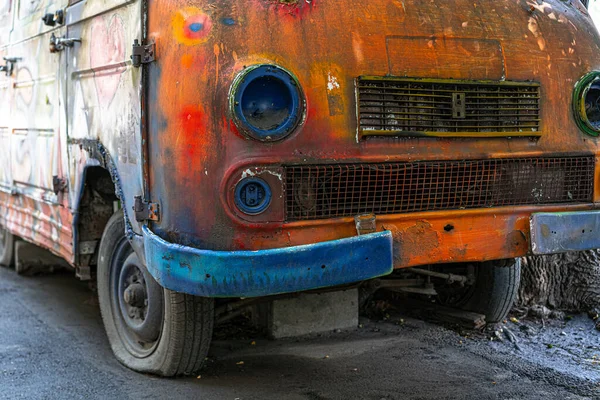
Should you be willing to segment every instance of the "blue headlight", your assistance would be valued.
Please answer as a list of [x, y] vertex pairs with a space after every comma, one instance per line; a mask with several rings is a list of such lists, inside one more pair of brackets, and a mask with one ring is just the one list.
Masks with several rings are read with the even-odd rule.
[[280, 140], [292, 133], [302, 119], [304, 112], [304, 99], [298, 82], [290, 73], [279, 67], [271, 65], [259, 65], [247, 68], [237, 77], [233, 84], [230, 95], [231, 106], [235, 122], [239, 129], [251, 138], [262, 141], [275, 141]]
[[261, 214], [270, 204], [272, 196], [272, 192], [270, 187], [264, 180], [257, 178], [245, 178], [237, 184], [235, 191], [235, 202], [237, 207], [246, 214], [251, 215]]

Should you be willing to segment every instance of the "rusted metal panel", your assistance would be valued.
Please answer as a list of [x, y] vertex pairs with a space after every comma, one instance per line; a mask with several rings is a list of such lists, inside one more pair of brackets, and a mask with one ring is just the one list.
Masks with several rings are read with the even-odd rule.
[[499, 40], [495, 39], [448, 37], [441, 38], [429, 36], [390, 36], [386, 38], [389, 72], [392, 76], [425, 76], [432, 79], [439, 78], [491, 80], [501, 80], [505, 79], [506, 69], [503, 45]]
[[73, 245], [72, 237], [73, 237], [72, 227], [73, 215], [69, 209], [56, 204], [41, 201], [29, 196], [19, 195], [13, 195], [0, 190], [0, 223], [13, 233], [24, 239], [31, 241], [48, 249], [70, 262], [74, 262]]
[[[92, 0], [0, 1], [0, 57], [17, 57], [12, 77], [0, 74], [0, 206], [6, 215], [1, 218], [11, 231], [35, 241], [73, 261], [76, 236], [72, 217], [78, 210], [86, 168], [102, 165], [110, 171], [129, 222], [129, 238], [142, 234], [142, 225], [134, 216], [134, 198], [156, 205], [161, 218], [146, 223], [164, 240], [209, 251], [264, 250], [314, 244], [356, 236], [355, 214], [375, 213], [374, 229], [391, 231], [396, 268], [432, 263], [477, 261], [523, 255], [529, 251], [529, 217], [532, 212], [593, 209], [600, 196], [599, 184], [590, 189], [588, 171], [584, 196], [551, 185], [574, 179], [568, 167], [554, 171], [560, 179], [552, 180], [543, 171], [533, 186], [561, 201], [485, 202], [435, 211], [437, 196], [450, 197], [459, 169], [435, 177], [430, 167], [417, 177], [411, 198], [427, 199], [425, 207], [373, 207], [381, 193], [392, 196], [391, 179], [378, 186], [365, 183], [371, 194], [355, 201], [371, 203], [363, 209], [340, 196], [350, 186], [328, 171], [347, 165], [467, 165], [529, 159], [594, 159], [599, 155], [597, 139], [580, 132], [571, 110], [573, 86], [580, 77], [600, 67], [600, 39], [580, 2], [517, 0], [486, 4], [464, 0], [432, 4], [414, 0], [285, 1], [269, 0], [208, 0], [190, 1]], [[536, 102], [536, 114], [517, 110], [515, 131], [495, 127], [511, 138], [483, 130], [457, 138], [412, 135], [377, 137], [360, 134], [357, 83], [362, 76], [434, 82], [453, 80], [455, 87], [447, 95], [452, 120], [469, 120], [471, 98], [457, 80], [497, 89], [511, 85], [535, 89], [528, 102]], [[240, 127], [236, 89], [244, 85], [244, 70], [261, 65], [276, 65], [277, 73], [289, 74], [288, 86], [296, 86], [293, 110], [296, 117], [282, 137], [253, 136]], [[285, 176], [290, 168], [324, 168], [319, 190], [332, 213], [298, 221], [286, 215], [290, 202], [311, 200], [311, 187]], [[270, 202], [262, 213], [240, 211], [236, 186], [250, 177], [271, 187], [269, 194], [245, 193], [251, 201], [268, 198]], [[462, 190], [465, 194], [497, 178], [499, 169], [487, 168], [481, 179], [465, 176]], [[65, 24], [43, 25], [41, 17], [64, 8]], [[507, 111], [497, 105], [514, 101], [504, 98], [477, 108], [501, 115]], [[463, 136], [459, 128], [447, 133], [441, 125], [439, 136]], [[512, 176], [517, 189], [528, 168]], [[535, 119], [532, 132], [521, 132], [531, 126], [518, 125], [529, 118]], [[595, 184], [600, 173], [597, 163], [591, 163]], [[428, 107], [421, 93], [415, 104], [419, 108]], [[410, 184], [402, 184], [395, 192], [410, 193]], [[66, 183], [67, 192], [56, 190], [53, 182]], [[381, 114], [412, 111], [396, 111], [384, 104]], [[142, 63], [151, 49], [154, 63]], [[434, 183], [442, 192], [424, 190]], [[51, 36], [57, 53], [50, 53]], [[144, 47], [133, 52], [135, 41]]]
[[[246, 168], [377, 163], [428, 162], [550, 157], [595, 157], [598, 151], [596, 140], [581, 133], [569, 112], [573, 85], [582, 75], [600, 66], [599, 41], [588, 15], [579, 2], [545, 1], [504, 1], [487, 4], [463, 0], [430, 4], [412, 0], [278, 2], [269, 0], [237, 1], [162, 2], [149, 0], [149, 39], [156, 42], [157, 61], [149, 66], [149, 175], [151, 200], [161, 203], [161, 222], [149, 226], [165, 239], [212, 250], [256, 250], [312, 243], [356, 235], [353, 218], [342, 217], [319, 222], [308, 220], [292, 223], [259, 216], [240, 218], [230, 195], [242, 171]], [[480, 80], [501, 86], [506, 81], [539, 85], [539, 125], [534, 137], [472, 138], [390, 137], [361, 139], [357, 132], [356, 79], [364, 75], [380, 77], [391, 75], [420, 79], [457, 79]], [[377, 215], [377, 227], [393, 231], [398, 255], [396, 267], [453, 261], [470, 261], [517, 256], [528, 252], [528, 215], [538, 207], [493, 208], [476, 214], [460, 209], [450, 212]], [[306, 99], [306, 115], [299, 128], [286, 138], [270, 144], [250, 139], [237, 128], [230, 109], [232, 84], [245, 67], [274, 63], [295, 75]], [[589, 191], [580, 208], [592, 208], [593, 199]], [[330, 180], [322, 183], [328, 190], [340, 182]], [[573, 206], [538, 206], [559, 211]], [[451, 234], [443, 229], [450, 221], [456, 226]], [[422, 241], [412, 244], [410, 235], [422, 235]], [[286, 191], [290, 181], [278, 184]]]

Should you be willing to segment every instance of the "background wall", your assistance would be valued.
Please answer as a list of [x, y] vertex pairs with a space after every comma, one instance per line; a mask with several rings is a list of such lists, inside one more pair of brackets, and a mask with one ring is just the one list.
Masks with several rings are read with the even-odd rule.
[[588, 8], [590, 12], [592, 18], [597, 28], [600, 26], [600, 0], [590, 0]]

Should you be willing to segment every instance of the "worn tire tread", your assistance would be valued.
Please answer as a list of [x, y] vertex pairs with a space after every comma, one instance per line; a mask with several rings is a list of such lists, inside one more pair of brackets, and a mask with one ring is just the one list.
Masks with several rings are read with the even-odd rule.
[[[165, 319], [163, 323], [163, 334], [158, 345], [159, 349], [153, 354], [143, 359], [135, 359], [120, 342], [120, 336], [115, 332], [113, 317], [107, 295], [99, 295], [102, 315], [112, 349], [118, 360], [126, 366], [137, 371], [166, 376], [189, 375], [197, 373], [202, 367], [211, 342], [214, 320], [214, 299], [197, 297], [164, 289], [165, 313]], [[118, 234], [124, 235], [124, 225], [122, 212], [118, 212], [111, 219], [107, 225], [103, 238]], [[100, 256], [108, 256], [111, 252], [110, 245], [114, 242], [114, 238], [106, 240], [105, 246], [101, 245]], [[107, 287], [106, 274], [99, 265], [98, 278], [104, 280], [98, 285], [100, 290]]]
[[493, 261], [481, 263], [478, 279], [476, 285], [475, 291], [462, 308], [467, 310], [484, 314], [488, 323], [494, 323], [502, 321], [510, 311], [517, 297], [519, 288], [521, 271], [520, 259], [505, 260]]

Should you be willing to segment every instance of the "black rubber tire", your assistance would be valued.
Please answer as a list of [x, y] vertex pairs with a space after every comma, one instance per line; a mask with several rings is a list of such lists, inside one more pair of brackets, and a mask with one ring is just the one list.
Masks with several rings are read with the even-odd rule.
[[14, 267], [14, 236], [11, 234], [0, 225], [0, 266], [7, 267]]
[[477, 267], [477, 279], [466, 298], [458, 306], [463, 309], [486, 315], [486, 322], [491, 323], [499, 322], [505, 319], [513, 305], [518, 293], [520, 283], [521, 269], [521, 264], [520, 259], [509, 259], [505, 260], [499, 260], [480, 263]]
[[127, 367], [139, 372], [150, 373], [166, 377], [195, 374], [201, 369], [209, 349], [212, 336], [214, 319], [214, 300], [178, 293], [164, 289], [164, 307], [161, 333], [150, 355], [139, 357], [130, 352], [123, 341], [115, 319], [120, 317], [114, 313], [111, 301], [110, 270], [116, 249], [125, 237], [125, 226], [122, 210], [111, 217], [104, 231], [99, 250], [97, 280], [99, 303], [106, 332], [113, 352], [118, 360]]

